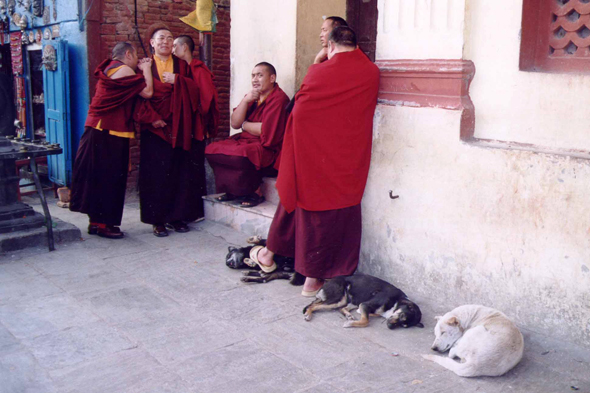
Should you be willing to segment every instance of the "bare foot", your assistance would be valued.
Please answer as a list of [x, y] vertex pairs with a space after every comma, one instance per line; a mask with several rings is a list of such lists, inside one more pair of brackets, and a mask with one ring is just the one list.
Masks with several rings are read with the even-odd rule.
[[324, 280], [315, 278], [307, 277], [303, 286], [303, 291], [310, 292], [312, 292], [321, 289], [324, 283]]
[[273, 263], [274, 253], [267, 248], [265, 247], [259, 251], [258, 254], [258, 260], [262, 265], [267, 266], [272, 266]]

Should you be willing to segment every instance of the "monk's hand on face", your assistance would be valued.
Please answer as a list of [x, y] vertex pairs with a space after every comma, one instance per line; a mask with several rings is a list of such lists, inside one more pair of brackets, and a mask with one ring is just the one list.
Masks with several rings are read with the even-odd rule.
[[259, 99], [260, 95], [260, 90], [258, 89], [253, 89], [247, 94], [246, 98], [247, 102], [251, 102], [256, 101]]
[[155, 128], [161, 128], [167, 125], [167, 123], [165, 121], [161, 120], [157, 120], [152, 123], [152, 126]]
[[163, 82], [167, 83], [174, 84], [175, 80], [175, 74], [167, 72], [165, 72], [162, 74], [163, 80]]
[[325, 60], [327, 59], [328, 54], [327, 47], [323, 47], [318, 53], [315, 58], [314, 60], [314, 64], [319, 64]]

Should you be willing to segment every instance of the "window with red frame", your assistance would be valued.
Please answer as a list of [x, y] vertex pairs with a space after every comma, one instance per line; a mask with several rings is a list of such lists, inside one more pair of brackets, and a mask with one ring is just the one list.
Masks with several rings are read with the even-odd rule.
[[520, 69], [524, 71], [576, 73], [590, 73], [590, 0], [524, 0], [522, 22], [520, 60]]

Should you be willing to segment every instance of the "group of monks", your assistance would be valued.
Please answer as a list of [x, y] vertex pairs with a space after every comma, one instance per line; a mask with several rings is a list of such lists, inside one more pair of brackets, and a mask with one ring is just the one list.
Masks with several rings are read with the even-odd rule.
[[295, 270], [306, 277], [302, 295], [314, 296], [327, 278], [353, 274], [358, 264], [362, 231], [361, 202], [368, 175], [371, 152], [373, 117], [377, 101], [379, 70], [358, 47], [355, 33], [341, 17], [328, 17], [322, 24], [320, 38], [322, 47], [292, 101], [277, 84], [277, 70], [267, 62], [256, 63], [251, 76], [252, 88], [233, 111], [230, 125], [243, 131], [225, 140], [205, 145], [205, 139], [214, 135], [218, 120], [217, 97], [211, 74], [201, 61], [192, 59], [193, 43], [189, 36], [174, 38], [167, 28], [156, 29], [151, 36], [152, 58], [138, 60], [135, 48], [130, 43], [118, 43], [113, 50], [112, 58], [103, 62], [95, 72], [98, 82], [75, 163], [72, 186], [71, 210], [88, 213], [90, 221], [88, 233], [110, 238], [124, 237], [120, 230], [127, 175], [129, 140], [135, 133], [134, 121], [141, 131], [139, 191], [142, 222], [152, 224], [154, 236], [168, 236], [168, 231], [189, 232], [188, 223], [204, 216], [201, 196], [205, 194], [204, 157], [214, 170], [218, 199], [252, 208], [265, 200], [259, 191], [263, 176], [276, 175], [280, 201], [269, 231], [266, 247], [258, 246], [251, 250], [250, 259], [268, 273], [277, 268], [273, 260], [275, 254], [295, 258]]

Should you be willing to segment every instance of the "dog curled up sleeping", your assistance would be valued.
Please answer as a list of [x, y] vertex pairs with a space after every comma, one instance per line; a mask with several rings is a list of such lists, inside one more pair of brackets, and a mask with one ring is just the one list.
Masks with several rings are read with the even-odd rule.
[[[342, 276], [327, 280], [316, 296], [315, 300], [303, 309], [305, 320], [310, 321], [314, 311], [338, 309], [348, 320], [342, 327], [366, 327], [369, 323], [369, 316], [377, 315], [387, 319], [387, 328], [392, 329], [400, 326], [406, 328], [414, 326], [423, 328], [420, 308], [414, 303], [408, 299], [404, 292], [385, 281], [369, 275], [358, 274], [351, 276]], [[360, 320], [356, 320], [349, 312], [357, 307], [360, 314]]]
[[432, 349], [441, 353], [449, 351], [449, 356], [422, 355], [425, 359], [433, 361], [463, 377], [488, 376], [499, 376], [507, 372], [519, 363], [523, 356], [524, 342], [521, 332], [503, 313], [495, 309], [478, 305], [464, 305], [457, 308], [440, 317], [435, 317], [438, 321], [434, 330], [435, 338]]

